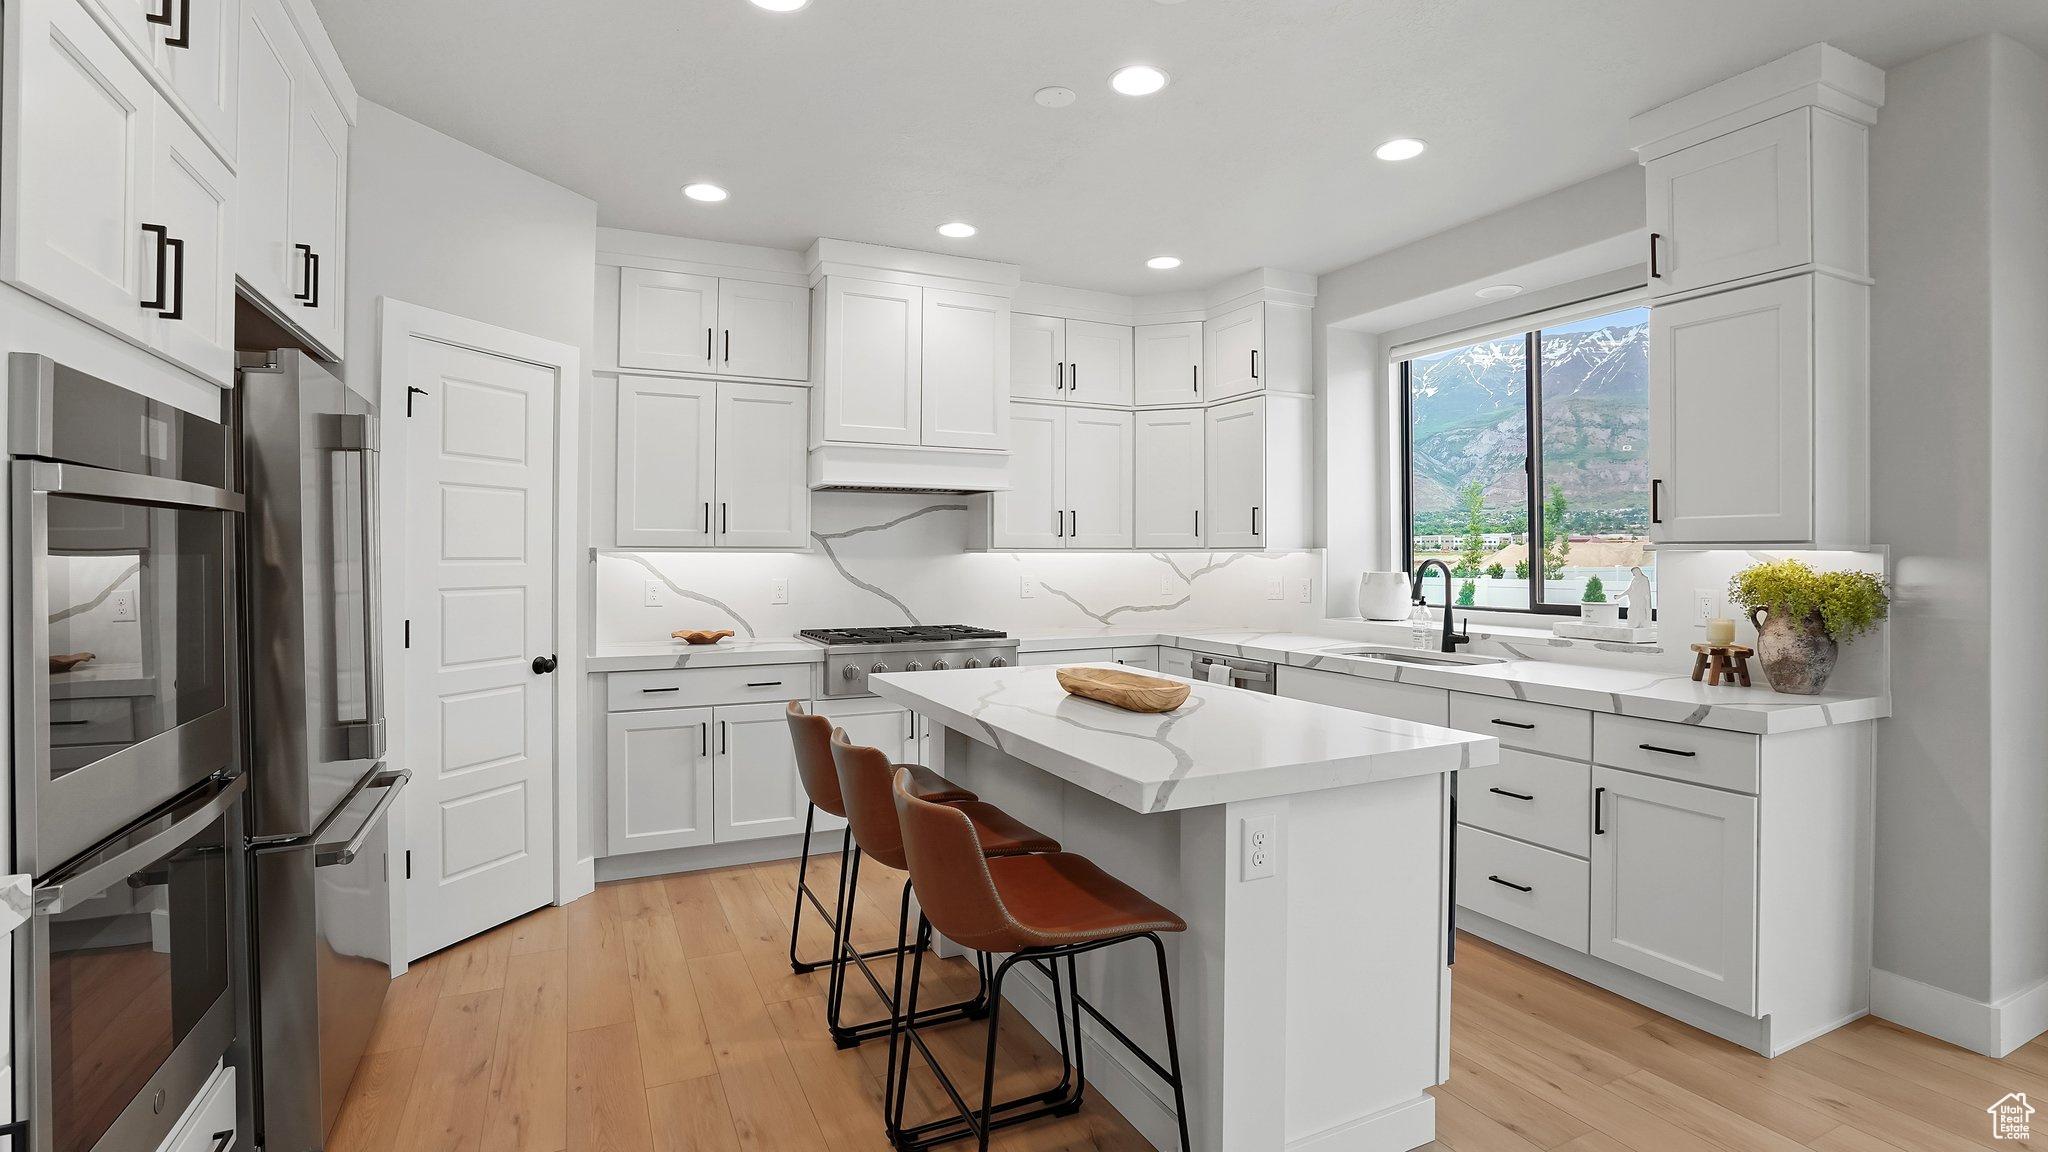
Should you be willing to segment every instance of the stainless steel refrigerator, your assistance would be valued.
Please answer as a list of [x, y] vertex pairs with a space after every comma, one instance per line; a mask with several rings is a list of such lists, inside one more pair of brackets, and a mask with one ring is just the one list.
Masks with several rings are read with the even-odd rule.
[[248, 502], [243, 535], [248, 679], [247, 742], [251, 891], [253, 1121], [265, 1152], [308, 1152], [323, 1148], [383, 1002], [390, 978], [391, 936], [385, 817], [406, 781], [406, 773], [386, 771], [379, 606], [378, 427], [373, 406], [304, 354], [283, 350], [260, 359], [245, 356], [238, 387], [241, 483]]

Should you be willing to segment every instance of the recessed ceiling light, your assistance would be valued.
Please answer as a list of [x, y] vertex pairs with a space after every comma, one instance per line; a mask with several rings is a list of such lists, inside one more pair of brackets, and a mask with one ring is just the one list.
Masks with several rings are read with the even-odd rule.
[[1476, 291], [1475, 295], [1483, 299], [1492, 300], [1504, 299], [1517, 295], [1523, 291], [1522, 286], [1514, 284], [1497, 284], [1484, 287]]
[[1141, 96], [1155, 93], [1166, 87], [1169, 80], [1168, 74], [1159, 68], [1149, 65], [1137, 64], [1124, 67], [1112, 74], [1110, 81], [1113, 90], [1126, 95]]
[[1384, 161], [1401, 161], [1411, 159], [1421, 154], [1426, 148], [1425, 142], [1419, 139], [1402, 137], [1389, 140], [1377, 147], [1375, 151], [1376, 157]]
[[807, 6], [810, 0], [750, 0], [754, 5], [765, 10], [781, 13], [797, 11]]
[[1049, 108], [1064, 108], [1074, 103], [1077, 97], [1072, 89], [1061, 86], [1048, 86], [1034, 92], [1034, 101], [1040, 105]]
[[939, 226], [938, 230], [940, 234], [949, 238], [962, 239], [974, 236], [977, 232], [976, 226], [963, 222], [949, 222]]
[[703, 202], [719, 202], [727, 199], [728, 193], [722, 187], [707, 183], [692, 183], [683, 189], [684, 194], [691, 199]]
[[1147, 260], [1147, 267], [1156, 270], [1170, 270], [1180, 267], [1182, 263], [1180, 258], [1172, 256], [1157, 256]]

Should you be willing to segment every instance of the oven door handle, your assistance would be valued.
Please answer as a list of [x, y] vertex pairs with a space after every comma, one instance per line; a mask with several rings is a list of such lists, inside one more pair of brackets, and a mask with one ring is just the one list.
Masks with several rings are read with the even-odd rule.
[[33, 903], [38, 915], [56, 915], [105, 891], [128, 876], [168, 854], [176, 846], [230, 811], [240, 800], [247, 787], [246, 775], [237, 775], [199, 807], [174, 821], [162, 832], [111, 857], [70, 873], [62, 873], [34, 890]]
[[315, 845], [314, 867], [345, 866], [353, 863], [372, 831], [383, 819], [411, 777], [410, 769], [381, 771], [368, 782], [367, 788], [380, 788], [385, 791], [383, 796], [357, 829], [346, 842]]
[[163, 477], [36, 460], [29, 465], [29, 487], [35, 492], [154, 504], [208, 509], [241, 513], [245, 510], [245, 500], [241, 494], [226, 489]]

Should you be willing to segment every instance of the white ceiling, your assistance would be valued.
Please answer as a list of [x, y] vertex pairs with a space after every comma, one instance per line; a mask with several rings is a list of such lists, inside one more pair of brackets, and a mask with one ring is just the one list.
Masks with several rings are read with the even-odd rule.
[[[2002, 30], [2048, 52], [2048, 5], [2036, 0], [821, 0], [790, 16], [765, 12], [742, 0], [314, 0], [321, 17], [362, 95], [596, 200], [603, 225], [795, 249], [822, 235], [1018, 262], [1028, 280], [1130, 294], [1196, 289], [1258, 265], [1319, 274], [1633, 161], [1624, 133], [1628, 116], [1822, 39], [1884, 67], [1987, 31]], [[1110, 92], [1107, 74], [1137, 60], [1163, 66], [1174, 80], [1162, 94], [1137, 100]], [[1405, 165], [1375, 161], [1372, 147], [1395, 135], [1423, 136], [1431, 150]], [[679, 187], [699, 179], [727, 186], [732, 198], [714, 206], [684, 200]], [[1035, 105], [1033, 91], [1057, 83], [1080, 94], [1060, 111]], [[959, 218], [981, 227], [970, 241], [942, 240], [935, 226]], [[1150, 272], [1144, 259], [1167, 252], [1186, 260], [1176, 272]]]

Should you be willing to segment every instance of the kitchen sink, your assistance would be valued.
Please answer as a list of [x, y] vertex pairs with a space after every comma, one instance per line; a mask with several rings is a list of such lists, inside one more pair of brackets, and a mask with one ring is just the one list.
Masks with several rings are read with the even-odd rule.
[[1422, 666], [1445, 667], [1484, 665], [1504, 663], [1503, 658], [1381, 647], [1362, 647], [1334, 650], [1326, 654]]

